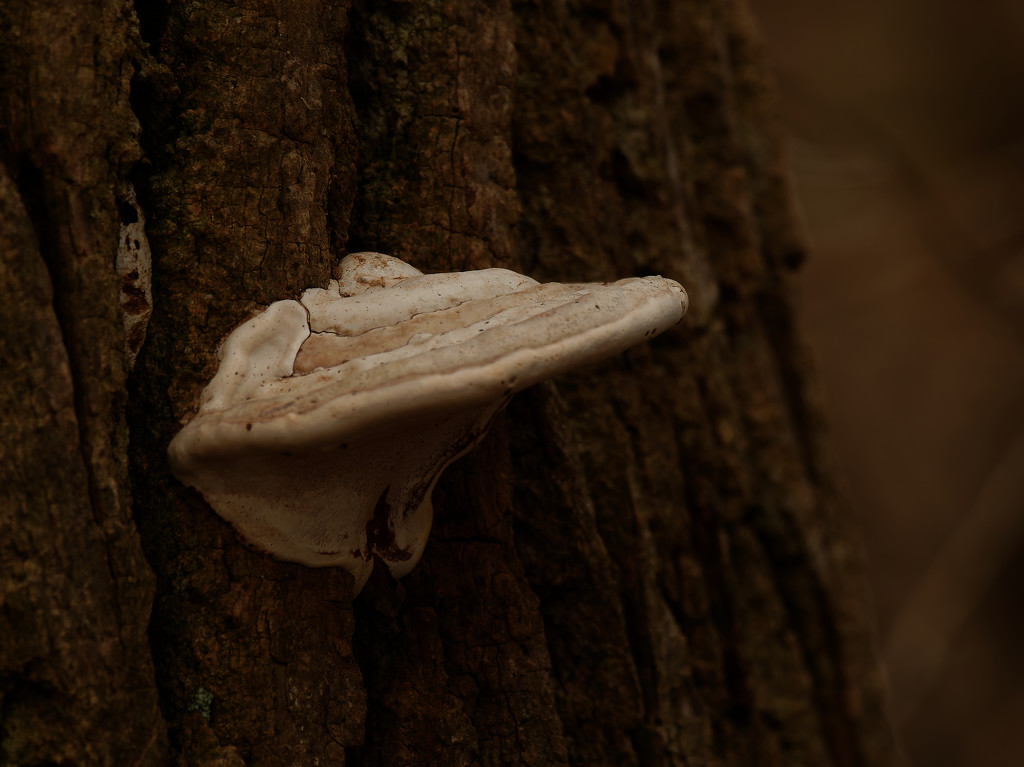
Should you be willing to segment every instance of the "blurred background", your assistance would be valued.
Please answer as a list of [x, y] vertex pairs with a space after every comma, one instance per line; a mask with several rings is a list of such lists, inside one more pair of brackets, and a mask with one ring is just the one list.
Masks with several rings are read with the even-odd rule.
[[894, 717], [910, 763], [919, 767], [1019, 767], [1024, 764], [1024, 1], [1010, 0], [751, 0], [778, 83], [794, 178], [812, 254], [797, 280], [804, 332], [813, 347], [828, 403], [836, 453], [865, 536], [881, 644], [892, 688]]

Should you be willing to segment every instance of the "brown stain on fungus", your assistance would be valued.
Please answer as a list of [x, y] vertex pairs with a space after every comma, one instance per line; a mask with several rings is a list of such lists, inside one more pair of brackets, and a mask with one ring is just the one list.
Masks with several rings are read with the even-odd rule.
[[396, 543], [391, 504], [386, 500], [391, 486], [387, 486], [378, 499], [371, 517], [366, 524], [366, 536], [369, 549], [386, 561], [391, 562], [410, 560], [412, 556], [412, 550], [399, 547]]

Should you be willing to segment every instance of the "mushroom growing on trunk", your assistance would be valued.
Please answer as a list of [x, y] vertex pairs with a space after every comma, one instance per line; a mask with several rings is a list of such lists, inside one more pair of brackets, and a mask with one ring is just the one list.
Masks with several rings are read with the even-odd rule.
[[198, 412], [173, 439], [168, 450], [172, 471], [183, 483], [197, 489], [215, 511], [234, 526], [248, 542], [278, 558], [314, 567], [337, 566], [352, 572], [358, 594], [378, 555], [398, 578], [408, 573], [421, 557], [432, 522], [431, 491], [444, 468], [474, 447], [515, 392], [572, 368], [614, 355], [675, 325], [686, 311], [687, 295], [679, 283], [658, 277], [628, 279], [606, 284], [544, 284], [504, 269], [426, 275], [397, 259], [371, 252], [346, 256], [328, 289], [307, 289], [299, 300], [278, 301], [234, 330], [221, 345], [219, 370], [202, 394]]

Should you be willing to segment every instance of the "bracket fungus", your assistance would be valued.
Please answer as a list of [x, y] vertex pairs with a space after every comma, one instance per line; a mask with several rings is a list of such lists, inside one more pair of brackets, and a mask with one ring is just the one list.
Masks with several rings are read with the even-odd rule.
[[316, 567], [339, 566], [354, 574], [357, 594], [378, 555], [397, 578], [410, 572], [422, 554], [432, 522], [431, 492], [442, 470], [477, 444], [514, 392], [569, 369], [613, 355], [675, 325], [686, 311], [687, 295], [679, 283], [658, 277], [627, 279], [607, 284], [545, 284], [504, 269], [428, 275], [397, 259], [371, 252], [346, 256], [329, 288], [305, 290], [300, 300], [278, 301], [234, 330], [221, 345], [219, 370], [201, 395], [199, 411], [174, 438], [168, 450], [172, 471], [183, 483], [193, 487], [251, 543], [278, 558]]

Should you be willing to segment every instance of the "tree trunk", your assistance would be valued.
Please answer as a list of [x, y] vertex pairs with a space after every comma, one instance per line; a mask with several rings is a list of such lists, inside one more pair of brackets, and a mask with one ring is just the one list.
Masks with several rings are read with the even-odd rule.
[[[3, 375], [0, 381], [0, 762], [19, 765], [341, 765], [885, 765], [895, 763], [857, 560], [828, 464], [785, 281], [802, 258], [755, 39], [739, 0], [521, 2], [155, 2], [6, 0], [0, 8], [0, 302]], [[346, 572], [283, 563], [253, 550], [168, 470], [166, 444], [194, 410], [224, 335], [258, 307], [325, 283], [340, 255], [361, 249], [393, 254], [428, 272], [507, 266], [542, 280], [595, 281], [662, 273], [688, 286], [692, 311], [672, 332], [613, 360], [519, 395], [480, 447], [447, 471], [435, 493], [435, 528], [421, 564], [400, 582], [380, 567], [354, 602]]]

